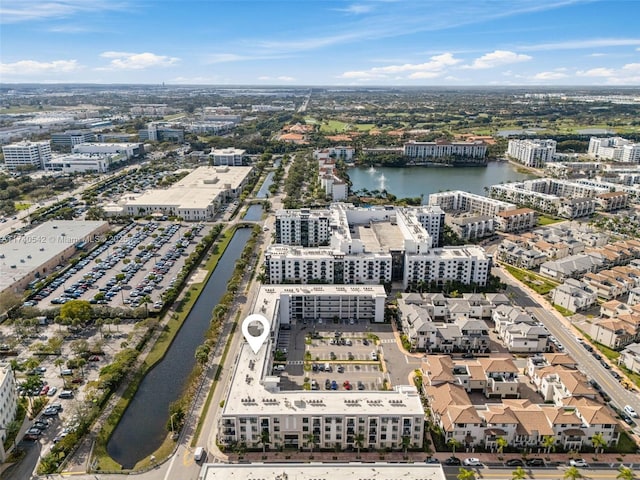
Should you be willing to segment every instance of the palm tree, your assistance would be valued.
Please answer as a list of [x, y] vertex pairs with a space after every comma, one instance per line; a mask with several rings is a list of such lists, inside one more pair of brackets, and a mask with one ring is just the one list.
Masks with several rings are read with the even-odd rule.
[[520, 466], [518, 466], [512, 473], [512, 480], [522, 480], [526, 478], [527, 474], [527, 472]]
[[508, 446], [508, 441], [504, 438], [499, 436], [496, 440], [497, 451], [498, 455], [502, 455], [503, 451], [506, 446]]
[[459, 468], [459, 472], [457, 475], [457, 479], [460, 480], [475, 480], [476, 476], [475, 472], [472, 470], [467, 469], [463, 467]]
[[542, 445], [546, 450], [547, 456], [551, 450], [555, 452], [556, 446], [556, 441], [555, 437], [551, 435], [548, 435], [543, 437]]
[[607, 443], [602, 434], [603, 433], [597, 433], [593, 435], [591, 441], [597, 455], [598, 451], [599, 450], [603, 450], [607, 445]]
[[260, 438], [260, 442], [262, 445], [264, 454], [266, 451], [266, 446], [271, 443], [269, 430], [266, 428], [264, 428], [261, 433]]
[[572, 466], [567, 469], [564, 474], [564, 479], [567, 480], [575, 480], [584, 478], [582, 474], [577, 467]]
[[360, 449], [363, 447], [365, 438], [363, 434], [359, 433], [355, 435], [354, 440], [355, 443], [357, 448], [357, 455], [360, 456]]
[[454, 438], [452, 437], [447, 441], [447, 445], [452, 448], [452, 456], [455, 456], [456, 447], [457, 448], [461, 446], [461, 443]]
[[314, 447], [317, 442], [317, 435], [312, 433], [309, 433], [305, 435], [305, 437], [306, 445], [310, 446], [310, 452], [313, 453], [313, 451]]
[[402, 445], [405, 455], [407, 452], [407, 450], [411, 443], [411, 437], [407, 435], [403, 435], [405, 436], [402, 436]]
[[622, 480], [632, 480], [636, 479], [634, 471], [631, 468], [621, 465], [618, 470], [619, 472], [616, 478]]

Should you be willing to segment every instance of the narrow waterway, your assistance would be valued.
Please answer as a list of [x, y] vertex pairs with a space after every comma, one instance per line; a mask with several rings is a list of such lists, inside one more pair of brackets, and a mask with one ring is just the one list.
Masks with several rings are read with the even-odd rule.
[[166, 437], [169, 405], [178, 398], [195, 363], [195, 350], [202, 342], [209, 325], [212, 311], [226, 290], [227, 284], [234, 270], [234, 266], [251, 234], [251, 229], [246, 228], [237, 230], [195, 304], [162, 361], [157, 364], [145, 377], [107, 445], [108, 454], [126, 469], [133, 468], [139, 460], [149, 455], [159, 447]]
[[249, 207], [243, 217], [243, 220], [252, 221], [258, 221], [262, 218], [263, 210], [262, 205], [258, 204], [254, 204]]

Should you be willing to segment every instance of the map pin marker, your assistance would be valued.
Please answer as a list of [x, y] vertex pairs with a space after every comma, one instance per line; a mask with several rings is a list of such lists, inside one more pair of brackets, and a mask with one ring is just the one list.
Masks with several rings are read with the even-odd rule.
[[[270, 325], [267, 319], [263, 316], [259, 314], [252, 314], [245, 318], [242, 324], [242, 332], [246, 340], [255, 354], [257, 354], [267, 338], [269, 334]], [[253, 336], [249, 330], [250, 325], [256, 322], [262, 325], [262, 332], [257, 336]]]

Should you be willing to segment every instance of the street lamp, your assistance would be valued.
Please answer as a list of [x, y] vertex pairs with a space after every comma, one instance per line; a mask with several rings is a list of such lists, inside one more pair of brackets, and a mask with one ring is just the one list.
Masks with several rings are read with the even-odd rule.
[[178, 414], [180, 412], [174, 412], [170, 417], [171, 430], [172, 434], [172, 439], [176, 440], [176, 433], [174, 429], [174, 422], [173, 420], [174, 416]]

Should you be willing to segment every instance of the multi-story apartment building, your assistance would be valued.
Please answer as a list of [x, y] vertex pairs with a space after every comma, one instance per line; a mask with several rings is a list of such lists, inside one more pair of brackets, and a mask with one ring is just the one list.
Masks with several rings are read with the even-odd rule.
[[[316, 320], [327, 320], [337, 316], [342, 319], [353, 318], [359, 321], [383, 317], [385, 293], [383, 287], [316, 286], [312, 287], [263, 286], [258, 293], [255, 305], [270, 325], [269, 336], [264, 345], [255, 353], [245, 343], [241, 348], [217, 426], [216, 440], [224, 446], [243, 445], [254, 447], [262, 445], [266, 435], [272, 447], [354, 449], [360, 444], [363, 448], [377, 449], [384, 448], [399, 450], [406, 444], [416, 448], [422, 448], [424, 432], [424, 411], [418, 391], [412, 386], [397, 386], [392, 390], [349, 391], [345, 390], [317, 393], [313, 391], [280, 389], [280, 377], [271, 374], [274, 348], [281, 326], [293, 321], [306, 320], [305, 314]], [[331, 304], [342, 309], [337, 311], [329, 308]]]
[[9, 364], [5, 363], [0, 364], [0, 461], [5, 462], [5, 452], [2, 444], [6, 438], [6, 433], [8, 425], [15, 419], [17, 408], [18, 398], [15, 377], [12, 369]]
[[51, 144], [54, 146], [66, 148], [70, 149], [74, 146], [78, 144], [95, 141], [96, 137], [95, 133], [90, 130], [68, 130], [63, 132], [53, 133], [51, 135]]
[[474, 142], [451, 142], [444, 140], [440, 140], [433, 142], [420, 142], [412, 141], [404, 144], [403, 151], [404, 156], [420, 160], [437, 159], [445, 157], [457, 157], [467, 159], [484, 159], [487, 149], [487, 145], [480, 141]]
[[495, 230], [494, 220], [493, 217], [484, 215], [474, 215], [465, 214], [458, 216], [447, 216], [446, 223], [458, 237], [466, 241], [483, 238], [494, 234]]
[[337, 146], [324, 149], [314, 150], [313, 155], [314, 159], [321, 161], [332, 159], [338, 159], [342, 160], [346, 162], [352, 162], [355, 154], [355, 150], [353, 147], [341, 146]]
[[298, 209], [280, 210], [275, 213], [275, 238], [274, 243], [295, 246], [309, 247], [328, 246], [331, 238], [330, 225], [330, 221], [332, 214], [330, 210], [310, 209]]
[[[491, 260], [480, 247], [471, 246], [436, 248], [443, 234], [444, 212], [438, 207], [397, 208], [389, 207], [368, 209], [356, 208], [348, 204], [333, 204], [329, 210], [312, 211], [306, 209], [291, 211], [281, 211], [276, 214], [276, 244], [269, 248], [265, 256], [266, 275], [270, 283], [371, 283], [403, 281], [405, 287], [422, 282], [434, 282], [441, 285], [449, 281], [482, 285], [486, 283]], [[295, 248], [299, 246], [313, 248]]]
[[3, 146], [2, 150], [6, 167], [9, 171], [15, 171], [21, 168], [30, 167], [37, 169], [43, 168], [44, 164], [50, 161], [52, 156], [51, 151], [50, 140], [45, 141], [33, 142], [25, 141]]
[[553, 303], [574, 313], [583, 310], [587, 309], [596, 304], [598, 296], [597, 292], [586, 283], [579, 280], [570, 278], [560, 285], [551, 291], [552, 299]]
[[554, 140], [527, 139], [523, 140], [509, 140], [507, 152], [507, 155], [526, 166], [534, 168], [543, 168], [547, 162], [552, 162], [556, 154], [556, 146], [557, 142]]
[[589, 144], [588, 153], [590, 157], [629, 163], [640, 163], [640, 143], [635, 143], [620, 137], [614, 137], [602, 138], [592, 137]]
[[494, 219], [495, 229], [498, 231], [512, 233], [516, 233], [529, 230], [533, 228], [537, 225], [538, 215], [535, 210], [528, 208], [518, 208], [511, 210], [505, 210], [495, 214]]
[[441, 207], [446, 212], [470, 212], [482, 215], [497, 215], [499, 212], [512, 210], [517, 208], [515, 204], [463, 191], [449, 191], [430, 194], [428, 200], [428, 205]]
[[595, 199], [596, 203], [598, 209], [606, 212], [613, 211], [621, 209], [626, 208], [628, 204], [629, 197], [628, 193], [621, 191], [617, 191], [613, 192], [609, 192], [596, 195]]
[[536, 320], [523, 310], [521, 308], [504, 305], [500, 305], [493, 311], [492, 318], [499, 338], [503, 340], [509, 351], [521, 353], [536, 352], [543, 352], [547, 350], [549, 334], [547, 330], [540, 326]]
[[213, 165], [216, 166], [243, 166], [243, 160], [245, 156], [246, 150], [233, 148], [215, 149], [215, 148], [211, 150], [210, 156], [212, 157]]

